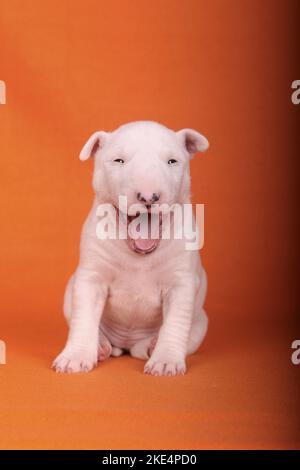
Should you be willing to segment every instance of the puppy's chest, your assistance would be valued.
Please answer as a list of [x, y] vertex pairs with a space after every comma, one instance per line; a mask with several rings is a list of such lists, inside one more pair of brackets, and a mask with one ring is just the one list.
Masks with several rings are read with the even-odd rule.
[[146, 276], [142, 274], [130, 274], [121, 275], [113, 281], [110, 287], [109, 294], [105, 311], [105, 315], [111, 320], [114, 320], [129, 327], [135, 326], [138, 327], [149, 327], [154, 326], [159, 322], [161, 315], [161, 290], [158, 284], [152, 276]]

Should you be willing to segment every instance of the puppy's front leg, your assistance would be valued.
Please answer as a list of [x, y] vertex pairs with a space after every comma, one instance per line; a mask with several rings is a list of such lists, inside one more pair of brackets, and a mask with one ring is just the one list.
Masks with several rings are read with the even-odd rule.
[[107, 286], [102, 284], [97, 274], [79, 269], [75, 275], [72, 296], [72, 309], [68, 339], [64, 349], [53, 362], [53, 366], [57, 372], [73, 372], [90, 371], [97, 363], [99, 325], [107, 295]]
[[153, 375], [169, 375], [184, 374], [186, 370], [186, 366], [185, 359], [187, 351], [187, 346], [192, 322], [195, 294], [195, 290], [192, 282], [184, 285], [176, 285], [166, 292], [163, 296], [163, 323], [160, 329], [157, 342], [153, 352], [144, 369], [144, 372]]

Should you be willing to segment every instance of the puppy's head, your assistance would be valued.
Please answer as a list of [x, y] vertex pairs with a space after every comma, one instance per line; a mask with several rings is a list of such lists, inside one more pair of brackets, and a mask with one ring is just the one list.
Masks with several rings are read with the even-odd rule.
[[[153, 252], [158, 246], [162, 235], [163, 217], [163, 212], [170, 210], [174, 204], [181, 204], [189, 202], [190, 183], [189, 166], [189, 160], [197, 151], [205, 151], [208, 147], [208, 140], [199, 133], [191, 129], [185, 129], [175, 132], [157, 123], [140, 121], [124, 125], [112, 133], [101, 131], [94, 133], [87, 142], [81, 152], [80, 157], [83, 161], [91, 156], [95, 155], [95, 166], [93, 180], [93, 186], [99, 203], [111, 204], [116, 208], [119, 220], [127, 226], [127, 240], [129, 248], [133, 251], [140, 254], [147, 254]], [[121, 207], [120, 196], [126, 199], [126, 205]], [[131, 230], [135, 224], [138, 229], [134, 234]], [[155, 222], [156, 230], [154, 234], [152, 229]]]
[[189, 161], [195, 153], [205, 151], [209, 145], [207, 140], [204, 136], [192, 129], [185, 129], [175, 132], [158, 123], [145, 121], [140, 121], [127, 124], [110, 133], [102, 131], [95, 132], [89, 139], [80, 153], [80, 159], [85, 160], [95, 155], [95, 166], [93, 180], [93, 186], [100, 202], [110, 203], [118, 208], [119, 196], [127, 196], [128, 207], [138, 204], [148, 208], [153, 204], [165, 204], [184, 203], [188, 200], [190, 188]]

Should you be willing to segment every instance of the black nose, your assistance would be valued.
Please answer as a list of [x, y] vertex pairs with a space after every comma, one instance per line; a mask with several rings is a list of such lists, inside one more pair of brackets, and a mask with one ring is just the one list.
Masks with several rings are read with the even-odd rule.
[[139, 192], [137, 194], [137, 199], [141, 202], [145, 203], [146, 204], [152, 204], [156, 202], [160, 199], [160, 196], [155, 193], [152, 194], [152, 196], [147, 196]]

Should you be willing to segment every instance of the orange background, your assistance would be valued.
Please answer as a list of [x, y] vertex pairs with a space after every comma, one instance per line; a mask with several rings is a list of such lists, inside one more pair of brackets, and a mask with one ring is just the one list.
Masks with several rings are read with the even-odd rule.
[[[299, 367], [290, 364], [291, 344], [300, 334], [297, 322], [297, 243], [299, 234], [295, 203], [296, 198], [299, 144], [296, 125], [300, 110], [291, 103], [291, 81], [300, 78], [296, 61], [297, 1], [212, 0], [208, 1], [134, 0], [118, 1], [0, 0], [0, 77], [7, 85], [7, 104], [0, 107], [0, 247], [1, 305], [0, 338], [7, 342], [7, 365], [0, 367], [0, 448], [299, 448]], [[82, 164], [78, 158], [79, 152], [89, 135], [97, 129], [111, 130], [125, 122], [141, 119], [157, 120], [174, 129], [193, 127], [208, 137], [212, 147], [207, 154], [192, 161], [193, 201], [205, 204], [205, 246], [202, 253], [209, 280], [209, 291], [206, 305], [210, 320], [209, 335], [200, 351], [188, 359], [189, 371], [185, 377], [159, 378], [143, 376], [141, 362], [128, 357], [109, 360], [88, 375], [57, 375], [50, 368], [51, 362], [64, 345], [67, 330], [62, 313], [62, 299], [65, 283], [77, 264], [80, 228], [92, 201], [91, 179], [92, 163]]]

